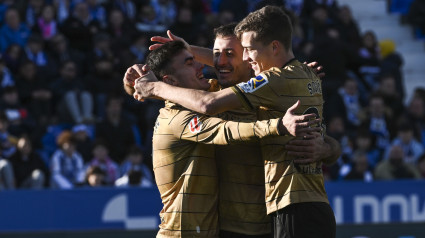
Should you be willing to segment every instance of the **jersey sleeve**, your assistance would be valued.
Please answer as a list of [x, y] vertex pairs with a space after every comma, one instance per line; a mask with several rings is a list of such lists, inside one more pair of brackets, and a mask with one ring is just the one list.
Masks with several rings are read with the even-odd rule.
[[231, 87], [233, 91], [238, 97], [245, 109], [250, 110], [256, 110], [261, 106], [270, 107], [274, 107], [276, 96], [277, 98], [278, 94], [276, 94], [276, 87], [274, 89], [275, 81], [280, 79], [278, 79], [280, 71], [274, 68], [273, 69], [262, 73], [246, 82], [239, 83], [235, 86]]
[[190, 111], [181, 111], [171, 122], [171, 127], [173, 128], [175, 136], [181, 138], [179, 139], [209, 144], [225, 145], [229, 144], [253, 141], [268, 136], [275, 136], [279, 135], [278, 126], [280, 119], [275, 119], [260, 121], [249, 122], [227, 121], [217, 118], [194, 113]]

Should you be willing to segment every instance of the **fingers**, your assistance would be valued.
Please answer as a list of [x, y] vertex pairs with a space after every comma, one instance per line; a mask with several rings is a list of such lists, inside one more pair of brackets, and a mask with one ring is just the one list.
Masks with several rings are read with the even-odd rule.
[[149, 50], [152, 51], [162, 46], [164, 44], [160, 43], [162, 44], [154, 44], [149, 46]]
[[143, 64], [136, 64], [130, 67], [135, 70], [140, 76], [143, 76], [147, 74], [148, 72], [143, 69], [145, 68]]
[[296, 100], [298, 101], [294, 104], [289, 108], [288, 108], [287, 112], [290, 112], [292, 114], [293, 111], [299, 106], [300, 102], [300, 100]]
[[[153, 36], [152, 38], [151, 36], [151, 41], [155, 42], [164, 43], [168, 42], [173, 40], [174, 39], [158, 36]], [[158, 44], [161, 45], [163, 44]]]

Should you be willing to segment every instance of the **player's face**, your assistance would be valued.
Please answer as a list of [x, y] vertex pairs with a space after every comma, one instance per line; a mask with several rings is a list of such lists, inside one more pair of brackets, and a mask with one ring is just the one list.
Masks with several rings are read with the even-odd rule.
[[244, 32], [241, 36], [241, 43], [244, 50], [243, 53], [243, 60], [249, 62], [256, 75], [263, 71], [267, 70], [272, 67], [273, 67], [273, 63], [271, 59], [273, 52], [272, 44], [264, 45], [260, 42], [255, 40], [256, 33], [252, 31]]
[[203, 90], [208, 90], [210, 86], [207, 79], [206, 80], [204, 76], [202, 70], [204, 67], [204, 65], [194, 60], [193, 56], [188, 50], [184, 50], [174, 57], [172, 64], [172, 67], [174, 71], [170, 76], [174, 79], [176, 86], [187, 88]]
[[214, 65], [219, 74], [218, 83], [223, 87], [229, 87], [248, 80], [251, 76], [251, 68], [250, 64], [242, 59], [243, 54], [243, 50], [242, 46], [240, 42], [236, 36], [218, 36], [215, 40], [214, 44], [213, 55]]

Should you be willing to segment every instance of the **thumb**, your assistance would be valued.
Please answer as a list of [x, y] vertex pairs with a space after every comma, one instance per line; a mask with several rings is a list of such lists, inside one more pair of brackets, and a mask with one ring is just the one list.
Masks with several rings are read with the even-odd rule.
[[298, 101], [289, 108], [288, 109], [287, 111], [291, 113], [292, 115], [292, 113], [299, 105], [300, 104], [300, 100], [296, 100]]

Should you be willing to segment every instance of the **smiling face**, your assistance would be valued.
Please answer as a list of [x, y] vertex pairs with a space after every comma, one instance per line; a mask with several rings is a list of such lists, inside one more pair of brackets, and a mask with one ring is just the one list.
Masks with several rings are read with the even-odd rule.
[[201, 63], [197, 62], [189, 51], [184, 49], [173, 58], [170, 66], [172, 69], [172, 73], [168, 74], [163, 77], [164, 81], [165, 82], [181, 87], [195, 89], [204, 90], [208, 90], [210, 86], [207, 79], [204, 76], [202, 71], [204, 67]]
[[243, 60], [248, 62], [251, 66], [257, 76], [261, 72], [267, 70], [272, 67], [273, 67], [273, 63], [271, 57], [273, 54], [273, 48], [272, 43], [265, 45], [259, 41], [255, 40], [257, 34], [253, 31], [250, 31], [242, 33], [241, 38], [241, 42], [243, 49]]
[[223, 87], [229, 87], [248, 80], [251, 76], [251, 68], [250, 64], [242, 59], [243, 55], [243, 50], [242, 46], [240, 42], [236, 36], [217, 36], [214, 43], [213, 55], [214, 65], [219, 74], [218, 83]]

